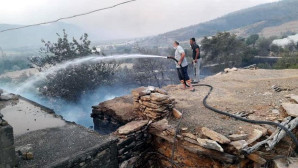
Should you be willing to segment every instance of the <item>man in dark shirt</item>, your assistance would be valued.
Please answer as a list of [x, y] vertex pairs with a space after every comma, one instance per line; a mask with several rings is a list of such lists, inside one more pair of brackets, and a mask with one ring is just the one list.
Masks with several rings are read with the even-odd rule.
[[197, 44], [195, 38], [191, 38], [190, 40], [190, 44], [193, 51], [193, 55], [192, 53], [193, 58], [194, 74], [194, 78], [193, 82], [196, 83], [200, 82], [199, 81], [200, 75], [200, 67], [201, 61], [200, 52], [200, 48]]

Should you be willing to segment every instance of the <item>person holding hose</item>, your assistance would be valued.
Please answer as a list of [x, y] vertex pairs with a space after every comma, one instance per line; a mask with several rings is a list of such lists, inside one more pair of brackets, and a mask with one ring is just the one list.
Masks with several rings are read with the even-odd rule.
[[174, 58], [179, 62], [176, 62], [176, 66], [178, 74], [179, 79], [182, 85], [183, 85], [183, 89], [186, 89], [186, 82], [189, 87], [190, 87], [190, 91], [194, 92], [195, 90], [191, 83], [191, 79], [189, 77], [187, 69], [188, 67], [188, 63], [185, 56], [185, 52], [183, 48], [179, 45], [179, 42], [175, 41], [173, 45], [176, 50], [175, 52], [175, 56], [169, 56], [169, 58]]
[[196, 40], [195, 38], [191, 38], [190, 40], [190, 44], [193, 51], [192, 57], [193, 57], [194, 74], [194, 78], [193, 83], [198, 83], [200, 79], [200, 69], [201, 61], [200, 52], [200, 48], [198, 44], [197, 45]]

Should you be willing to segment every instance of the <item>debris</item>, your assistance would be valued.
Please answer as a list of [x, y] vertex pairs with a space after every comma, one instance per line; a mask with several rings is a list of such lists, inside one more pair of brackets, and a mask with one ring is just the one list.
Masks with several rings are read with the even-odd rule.
[[281, 92], [282, 90], [279, 86], [273, 85], [272, 88], [274, 90], [277, 92]]
[[208, 128], [204, 127], [201, 130], [203, 135], [204, 135], [215, 141], [216, 141], [222, 144], [227, 144], [231, 142], [228, 138], [223, 135], [216, 132]]
[[189, 129], [186, 127], [182, 127], [181, 130], [183, 132], [185, 132]]
[[173, 111], [173, 116], [178, 119], [180, 119], [182, 117], [182, 113], [176, 109], [174, 107], [173, 109], [172, 113]]
[[22, 157], [22, 159], [26, 160], [30, 160], [34, 159], [33, 150], [32, 144], [26, 144], [28, 145], [21, 146], [16, 148], [16, 153], [17, 151], [18, 155]]
[[282, 103], [281, 107], [285, 113], [287, 113], [289, 116], [298, 117], [298, 104], [284, 103]]
[[247, 138], [248, 136], [248, 134], [232, 134], [234, 135], [230, 135], [228, 136], [230, 140], [234, 141], [243, 140]]
[[234, 71], [237, 71], [239, 69], [235, 67], [232, 68], [225, 68], [224, 71], [226, 73]]
[[130, 122], [125, 125], [120, 127], [121, 128], [118, 128], [117, 132], [120, 134], [125, 135], [139, 130], [149, 122], [148, 120], [142, 120], [140, 121], [134, 121]]
[[253, 70], [257, 69], [257, 68], [256, 64], [252, 64], [252, 65], [247, 66], [242, 69], [248, 69]]

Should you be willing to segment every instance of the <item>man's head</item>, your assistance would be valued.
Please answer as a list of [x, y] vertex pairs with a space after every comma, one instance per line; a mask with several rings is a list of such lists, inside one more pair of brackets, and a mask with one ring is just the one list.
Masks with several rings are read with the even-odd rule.
[[195, 38], [191, 38], [190, 41], [190, 45], [192, 45], [196, 42]]
[[176, 48], [179, 46], [179, 42], [177, 41], [175, 41], [173, 45], [175, 49]]

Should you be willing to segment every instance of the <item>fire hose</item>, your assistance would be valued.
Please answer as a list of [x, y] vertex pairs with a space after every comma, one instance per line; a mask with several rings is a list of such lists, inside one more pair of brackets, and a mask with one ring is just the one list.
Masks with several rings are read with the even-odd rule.
[[[217, 113], [223, 115], [245, 122], [253, 124], [262, 124], [275, 126], [280, 128], [286, 132], [286, 133], [292, 140], [295, 144], [296, 148], [295, 147], [295, 152], [298, 153], [298, 141], [295, 135], [288, 129], [284, 126], [278, 123], [273, 122], [269, 121], [253, 120], [252, 120], [234, 115], [230, 113], [222, 111], [208, 105], [207, 100], [213, 90], [213, 86], [212, 86], [208, 84], [196, 84], [192, 86], [203, 86], [208, 87], [210, 88], [208, 94], [204, 97], [203, 101], [203, 105], [208, 109]], [[184, 84], [189, 87], [187, 84], [185, 79], [182, 73], [178, 70], [178, 72], [184, 79]], [[166, 58], [171, 59], [178, 63], [178, 60], [173, 57], [168, 57]], [[182, 68], [181, 64], [180, 67]]]

